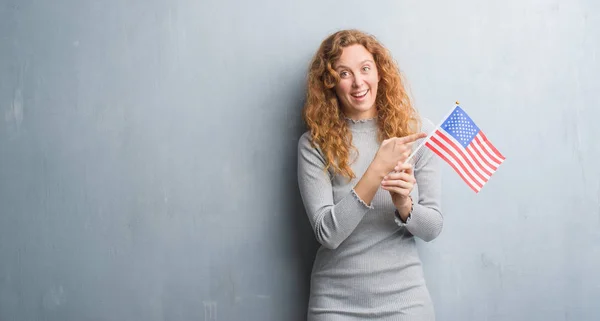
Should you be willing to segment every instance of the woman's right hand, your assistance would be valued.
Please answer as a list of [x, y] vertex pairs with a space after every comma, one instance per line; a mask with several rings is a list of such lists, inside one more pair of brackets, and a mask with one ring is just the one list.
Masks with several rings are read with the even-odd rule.
[[382, 171], [385, 176], [389, 173], [393, 171], [398, 162], [404, 162], [409, 157], [412, 150], [412, 144], [417, 140], [428, 136], [426, 133], [417, 133], [402, 137], [394, 137], [384, 140], [381, 144], [377, 152], [373, 161], [373, 164]]

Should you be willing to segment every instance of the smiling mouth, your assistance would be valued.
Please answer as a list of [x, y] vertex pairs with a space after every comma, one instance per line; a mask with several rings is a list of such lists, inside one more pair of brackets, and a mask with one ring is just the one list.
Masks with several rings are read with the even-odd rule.
[[352, 97], [357, 98], [362, 98], [366, 96], [369, 91], [369, 89], [365, 90], [365, 91], [353, 94], [351, 94]]

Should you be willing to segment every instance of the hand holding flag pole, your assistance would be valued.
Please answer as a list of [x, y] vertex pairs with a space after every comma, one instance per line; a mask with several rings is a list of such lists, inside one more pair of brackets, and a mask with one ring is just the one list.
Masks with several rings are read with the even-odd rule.
[[487, 138], [484, 134], [463, 109], [459, 105], [457, 101], [455, 105], [442, 121], [422, 142], [403, 163], [408, 163], [424, 145], [449, 164], [459, 175], [467, 185], [477, 193], [490, 178], [500, 165], [504, 162], [505, 158]]

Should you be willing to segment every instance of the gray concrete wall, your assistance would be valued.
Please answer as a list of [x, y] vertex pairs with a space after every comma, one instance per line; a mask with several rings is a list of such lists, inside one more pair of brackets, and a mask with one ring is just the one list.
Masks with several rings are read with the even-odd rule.
[[253, 1], [58, 1], [4, 0], [0, 2], [0, 320], [95, 321], [145, 320], [259, 321], [304, 320], [307, 302], [309, 275], [316, 245], [298, 193], [296, 179], [296, 141], [304, 130], [300, 117], [308, 61], [323, 37], [340, 28], [359, 28], [374, 34], [392, 50], [410, 84], [416, 106], [424, 116], [438, 122], [457, 99], [508, 160], [476, 196], [446, 164], [443, 173], [445, 230], [433, 243], [419, 245], [439, 320], [600, 320], [600, 190], [598, 108], [600, 84], [600, 6], [594, 1], [565, 1], [509, 0], [495, 3], [476, 1]]

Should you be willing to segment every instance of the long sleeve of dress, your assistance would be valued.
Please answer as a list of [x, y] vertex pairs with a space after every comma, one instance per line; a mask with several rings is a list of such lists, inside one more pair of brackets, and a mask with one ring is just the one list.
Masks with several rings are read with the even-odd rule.
[[300, 139], [298, 145], [298, 180], [300, 192], [308, 217], [314, 231], [317, 241], [325, 247], [331, 249], [335, 249], [351, 234], [367, 212], [372, 208], [359, 198], [353, 189], [338, 202], [334, 204], [331, 177], [329, 172], [325, 170], [325, 160], [319, 149], [311, 146], [309, 135], [305, 133]]

